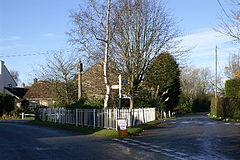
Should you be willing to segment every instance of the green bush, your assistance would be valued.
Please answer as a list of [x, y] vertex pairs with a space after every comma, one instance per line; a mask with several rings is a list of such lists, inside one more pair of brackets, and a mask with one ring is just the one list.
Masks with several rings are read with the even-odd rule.
[[0, 94], [0, 116], [2, 116], [4, 114], [8, 114], [13, 110], [14, 110], [15, 105], [15, 101], [13, 96], [7, 94], [1, 93]]
[[193, 104], [192, 111], [195, 112], [209, 112], [210, 110], [211, 101], [208, 95], [198, 95], [197, 98], [194, 99]]
[[185, 96], [181, 96], [179, 100], [179, 104], [177, 108], [174, 109], [178, 110], [180, 113], [184, 113], [201, 112], [208, 112], [210, 109], [211, 102], [210, 101], [210, 96], [208, 95], [198, 95], [197, 97]]
[[240, 78], [235, 78], [233, 79], [227, 80], [225, 84], [225, 97], [230, 98], [240, 98]]
[[216, 117], [221, 117], [225, 119], [227, 118], [234, 119], [240, 119], [240, 98], [218, 98], [220, 99], [215, 99], [210, 102], [212, 102], [211, 107], [211, 112], [212, 114], [218, 116]]
[[182, 96], [181, 96], [179, 100], [179, 104], [178, 107], [177, 107], [174, 109], [181, 113], [190, 113], [192, 112], [193, 104], [194, 99], [192, 97]]
[[218, 99], [214, 97], [211, 98], [211, 102], [210, 111], [211, 109], [210, 113], [211, 115], [216, 116], [217, 116], [217, 114], [218, 108], [217, 110], [218, 106]]
[[103, 104], [101, 102], [97, 101], [89, 101], [84, 98], [82, 98], [77, 101], [71, 104], [66, 106], [65, 108], [71, 109], [76, 108], [87, 109], [91, 109], [93, 108], [98, 109], [103, 108]]

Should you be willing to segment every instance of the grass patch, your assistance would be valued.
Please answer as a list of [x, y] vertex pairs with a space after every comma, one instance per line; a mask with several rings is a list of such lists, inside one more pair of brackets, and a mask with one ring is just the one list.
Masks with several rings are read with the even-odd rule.
[[146, 130], [154, 128], [158, 126], [162, 126], [167, 125], [167, 123], [162, 121], [156, 120], [143, 124], [139, 125], [134, 127], [128, 128], [128, 133], [131, 137], [131, 135], [134, 136], [141, 134], [144, 130]]
[[[69, 124], [60, 124], [52, 122], [42, 121], [38, 120], [35, 120], [28, 122], [28, 124], [33, 125], [38, 125], [52, 127], [64, 129], [76, 132], [84, 133], [88, 134], [97, 135], [101, 136], [114, 138], [115, 137], [119, 137], [118, 135], [118, 131], [117, 131], [113, 129], [107, 129], [99, 128], [87, 127], [77, 126]], [[128, 135], [131, 136], [135, 136], [140, 134], [145, 130], [153, 128], [160, 125], [166, 125], [166, 122], [162, 122], [158, 120], [154, 120], [156, 121], [153, 121], [143, 124], [133, 127], [127, 129], [128, 131]]]
[[36, 118], [32, 117], [27, 117], [23, 119], [19, 117], [10, 117], [4, 118], [6, 117], [2, 118], [0, 116], [0, 120], [33, 120]]

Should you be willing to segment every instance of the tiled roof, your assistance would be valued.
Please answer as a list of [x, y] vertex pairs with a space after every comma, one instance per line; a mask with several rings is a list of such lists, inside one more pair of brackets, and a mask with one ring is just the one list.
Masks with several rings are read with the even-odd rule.
[[29, 89], [25, 96], [23, 97], [27, 99], [36, 98], [55, 98], [56, 96], [54, 88], [54, 84], [50, 82], [46, 81], [37, 81], [39, 82], [35, 82], [32, 86], [26, 88], [28, 88]]
[[20, 98], [23, 98], [26, 93], [27, 93], [28, 89], [26, 88], [13, 88], [5, 87], [5, 89], [14, 95]]

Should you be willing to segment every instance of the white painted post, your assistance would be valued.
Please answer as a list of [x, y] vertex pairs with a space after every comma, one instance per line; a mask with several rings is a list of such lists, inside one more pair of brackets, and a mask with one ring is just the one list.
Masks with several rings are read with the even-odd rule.
[[78, 109], [76, 109], [76, 126], [78, 126]]
[[24, 118], [24, 112], [22, 112], [22, 121]]
[[93, 109], [93, 126], [95, 129], [95, 122], [96, 116], [95, 118], [96, 113], [95, 115], [95, 109]]
[[163, 112], [164, 118], [166, 118], [166, 112], [165, 111]]
[[118, 130], [117, 126], [118, 127], [117, 125], [119, 124], [117, 123], [118, 117], [118, 109], [115, 109], [115, 113], [116, 125], [116, 130]]
[[169, 119], [171, 116], [171, 111], [169, 109], [168, 115], [169, 113]]

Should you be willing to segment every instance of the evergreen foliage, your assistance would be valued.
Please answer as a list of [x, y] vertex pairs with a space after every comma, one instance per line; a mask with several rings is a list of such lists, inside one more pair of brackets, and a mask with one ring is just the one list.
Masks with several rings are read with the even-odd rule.
[[[160, 97], [162, 101], [164, 101], [168, 98], [169, 99], [165, 102], [166, 108], [172, 110], [174, 106], [177, 106], [179, 98], [180, 92], [181, 94], [180, 83], [180, 71], [179, 66], [173, 56], [166, 52], [167, 53], [162, 53], [156, 58], [155, 58], [149, 66], [145, 77], [145, 83], [147, 87], [148, 88], [153, 91], [153, 92], [152, 96], [153, 98], [155, 93], [155, 98]], [[167, 93], [163, 95], [164, 91], [165, 93], [167, 90]]]
[[13, 110], [14, 110], [15, 105], [14, 101], [14, 97], [10, 95], [2, 93], [0, 93], [0, 116], [2, 116], [4, 114], [8, 114]]
[[233, 79], [227, 80], [225, 84], [225, 97], [230, 98], [240, 98], [240, 78], [235, 78]]

